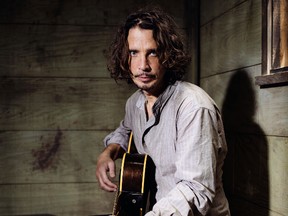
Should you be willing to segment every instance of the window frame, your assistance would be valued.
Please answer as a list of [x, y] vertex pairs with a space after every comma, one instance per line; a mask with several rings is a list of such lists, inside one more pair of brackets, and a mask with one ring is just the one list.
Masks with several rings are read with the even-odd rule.
[[[275, 65], [274, 60], [278, 58], [274, 56], [279, 54], [279, 50], [274, 48], [273, 47], [275, 43], [273, 40], [274, 37], [274, 40], [280, 37], [280, 33], [275, 30], [280, 29], [281, 22], [277, 22], [280, 18], [280, 1], [284, 1], [288, 4], [287, 0], [266, 0], [262, 0], [262, 75], [255, 78], [256, 82], [255, 83], [261, 87], [270, 87], [288, 85], [288, 66], [273, 68], [272, 64]], [[275, 11], [279, 11], [277, 14]]]

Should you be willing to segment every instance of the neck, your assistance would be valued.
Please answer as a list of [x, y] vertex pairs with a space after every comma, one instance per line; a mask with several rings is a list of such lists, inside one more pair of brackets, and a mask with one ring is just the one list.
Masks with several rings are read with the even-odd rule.
[[153, 114], [152, 108], [159, 96], [164, 91], [166, 87], [164, 84], [163, 87], [159, 88], [158, 89], [157, 91], [147, 91], [143, 90], [143, 92], [146, 98], [146, 103], [145, 108], [146, 106], [147, 121]]
[[145, 95], [147, 104], [150, 104], [151, 106], [152, 107], [156, 101], [158, 97], [159, 96], [156, 96], [144, 93]]
[[164, 82], [162, 85], [156, 88], [148, 90], [143, 90], [144, 95], [145, 95], [146, 99], [149, 103], [149, 101], [154, 101], [154, 100], [156, 101], [159, 96], [163, 93], [167, 86], [166, 84], [165, 86]]
[[146, 114], [146, 118], [147, 122], [149, 120], [152, 115], [153, 117], [153, 112], [152, 108], [156, 101], [158, 97], [157, 97], [153, 95], [147, 94], [145, 92], [146, 101], [145, 106]]

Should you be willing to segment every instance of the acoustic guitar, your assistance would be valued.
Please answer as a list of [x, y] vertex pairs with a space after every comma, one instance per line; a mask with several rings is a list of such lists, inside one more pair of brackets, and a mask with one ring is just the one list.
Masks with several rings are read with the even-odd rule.
[[144, 154], [133, 153], [132, 148], [136, 149], [133, 142], [133, 134], [131, 133], [129, 141], [128, 150], [123, 156], [120, 173], [119, 180], [119, 184], [118, 191], [115, 198], [114, 206], [112, 216], [142, 216], [148, 211], [152, 208], [155, 203], [156, 184], [155, 181], [155, 168], [154, 164], [152, 160], [148, 155]]

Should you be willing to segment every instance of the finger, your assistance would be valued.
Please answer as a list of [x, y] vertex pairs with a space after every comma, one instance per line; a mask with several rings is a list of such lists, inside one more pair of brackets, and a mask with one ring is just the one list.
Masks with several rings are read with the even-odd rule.
[[115, 164], [113, 163], [108, 163], [108, 167], [109, 175], [112, 179], [113, 178], [116, 176], [115, 171]]
[[104, 190], [111, 192], [117, 191], [117, 185], [110, 181], [106, 174], [99, 179], [100, 187]]
[[102, 189], [108, 191], [116, 191], [117, 189], [117, 185], [112, 182], [111, 181], [108, 177], [107, 175], [107, 171], [106, 169], [103, 169], [99, 170], [97, 178], [98, 178], [99, 184]]

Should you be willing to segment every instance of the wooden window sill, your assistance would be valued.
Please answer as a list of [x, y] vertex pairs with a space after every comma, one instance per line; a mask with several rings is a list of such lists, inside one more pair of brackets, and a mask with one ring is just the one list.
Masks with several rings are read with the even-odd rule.
[[286, 72], [279, 72], [267, 75], [259, 76], [255, 77], [255, 84], [259, 85], [262, 88], [275, 87], [279, 86], [283, 86], [288, 85], [288, 71], [284, 71]]

